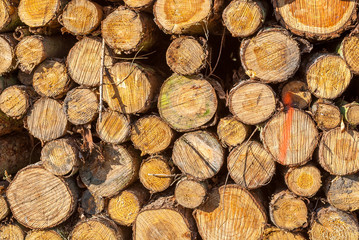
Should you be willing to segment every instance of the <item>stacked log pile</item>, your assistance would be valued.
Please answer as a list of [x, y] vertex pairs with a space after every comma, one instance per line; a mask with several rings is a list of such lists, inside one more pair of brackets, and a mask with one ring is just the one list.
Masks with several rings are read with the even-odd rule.
[[215, 240], [294, 240], [359, 239], [359, 223], [356, 214], [359, 209], [359, 83], [359, 41], [358, 0], [86, 0], [0, 0], [0, 174], [3, 179], [0, 183], [0, 239], [15, 240], [50, 239], [167, 240], [192, 239]]

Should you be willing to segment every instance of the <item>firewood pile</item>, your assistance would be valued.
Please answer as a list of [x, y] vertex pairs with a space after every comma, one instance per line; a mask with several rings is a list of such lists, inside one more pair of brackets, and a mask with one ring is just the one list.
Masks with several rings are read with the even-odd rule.
[[305, 240], [359, 240], [359, 224], [356, 213], [359, 208], [359, 134], [359, 41], [358, 0], [0, 0], [0, 208], [0, 240], [68, 239], [73, 240], [192, 240]]

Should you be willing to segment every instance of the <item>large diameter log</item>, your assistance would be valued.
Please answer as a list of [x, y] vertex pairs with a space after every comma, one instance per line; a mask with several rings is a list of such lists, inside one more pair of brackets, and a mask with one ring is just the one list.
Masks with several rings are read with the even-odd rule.
[[138, 171], [140, 163], [139, 157], [135, 151], [129, 147], [125, 148], [125, 146], [108, 144], [103, 147], [103, 152], [94, 151], [85, 163], [80, 169], [80, 176], [82, 181], [91, 192], [95, 195], [105, 197], [110, 197], [115, 195], [136, 180], [138, 176]]
[[165, 197], [160, 198], [148, 205], [144, 207], [138, 215], [133, 226], [133, 240], [151, 240], [174, 239], [189, 240], [196, 239], [195, 224], [189, 210], [181, 207], [180, 206], [176, 207], [176, 203], [173, 196]]
[[359, 171], [359, 133], [354, 130], [346, 130], [342, 131], [339, 127], [323, 133], [321, 141], [319, 145], [319, 163], [325, 170], [334, 175], [347, 175], [355, 173]]
[[197, 129], [210, 121], [215, 114], [217, 109], [217, 99], [215, 91], [211, 84], [206, 80], [199, 76], [188, 77], [175, 74], [173, 74], [162, 85], [158, 99], [158, 108], [161, 118], [163, 119], [174, 129], [181, 132]]
[[339, 97], [344, 91], [348, 86], [351, 80], [352, 75], [348, 66], [344, 60], [340, 56], [332, 54], [322, 54], [312, 58], [307, 65], [306, 70], [306, 79], [309, 89], [313, 95], [319, 98], [332, 99]]
[[224, 10], [222, 16], [224, 24], [229, 31], [233, 37], [239, 37], [244, 38], [253, 35], [263, 24], [267, 14], [268, 9], [266, 3], [262, 1], [254, 0], [233, 0]]
[[155, 44], [158, 37], [158, 29], [154, 23], [150, 15], [147, 15], [147, 13], [140, 13], [130, 9], [124, 6], [121, 6], [111, 13], [103, 20], [101, 28], [101, 32], [104, 39], [109, 46], [113, 49], [115, 53], [119, 54], [124, 53], [128, 53], [140, 51], [148, 51]]
[[294, 80], [289, 82], [284, 85], [281, 91], [281, 97], [282, 101], [286, 106], [285, 102], [289, 100], [285, 98], [290, 98], [291, 103], [289, 105], [296, 108], [303, 109], [307, 108], [310, 104], [312, 99], [311, 94], [306, 83], [302, 81]]
[[6, 195], [10, 205], [11, 210], [15, 219], [20, 223], [25, 226], [32, 229], [41, 229], [53, 227], [65, 221], [75, 210], [77, 201], [77, 194], [75, 184], [69, 181], [66, 181], [54, 175], [40, 166], [32, 166], [30, 165], [17, 173], [7, 189]]
[[261, 134], [261, 138], [267, 151], [269, 151], [278, 163], [291, 167], [303, 165], [310, 160], [319, 140], [319, 134], [314, 122], [308, 114], [300, 110], [291, 107], [287, 112], [280, 112], [272, 117], [266, 124]]
[[314, 3], [309, 0], [298, 0], [289, 2], [285, 0], [274, 0], [273, 3], [276, 17], [281, 23], [283, 25], [295, 34], [314, 40], [324, 40], [339, 37], [341, 33], [351, 27], [351, 24], [357, 19], [356, 15], [357, 1], [345, 1], [337, 0], [323, 1], [321, 0]]
[[236, 185], [226, 185], [212, 191], [206, 203], [194, 211], [193, 214], [196, 221], [198, 230], [203, 240], [217, 240], [254, 239], [259, 239], [264, 231], [264, 228], [267, 222], [267, 218], [263, 208], [251, 193], [244, 189]]
[[346, 62], [351, 70], [354, 74], [359, 74], [359, 46], [358, 48], [359, 42], [359, 34], [356, 34], [345, 37], [341, 43], [339, 50], [339, 53], [341, 56]]
[[105, 206], [105, 199], [102, 197], [92, 194], [88, 189], [84, 191], [81, 197], [81, 207], [84, 211], [86, 213], [91, 215], [95, 215], [100, 213], [104, 210]]
[[65, 113], [63, 112], [63, 108], [61, 104], [55, 100], [48, 98], [41, 98], [35, 102], [30, 111], [28, 115], [26, 120], [27, 128], [32, 135], [37, 138], [44, 142], [50, 141], [60, 137], [64, 135], [67, 130], [68, 122]]
[[310, 228], [308, 233], [311, 240], [317, 240], [340, 239], [359, 239], [359, 226], [358, 221], [356, 217], [348, 213], [339, 210], [331, 206], [325, 207], [318, 210], [316, 212], [312, 219]]
[[254, 141], [249, 141], [245, 143], [234, 148], [230, 153], [228, 157], [228, 161], [227, 165], [229, 173], [232, 179], [239, 185], [244, 188], [249, 189], [253, 189], [258, 188], [267, 184], [270, 182], [275, 172], [275, 160], [268, 151], [266, 151], [261, 143]]
[[224, 145], [229, 147], [233, 147], [242, 143], [243, 143], [246, 138], [250, 135], [251, 127], [239, 121], [233, 116], [226, 116], [228, 117], [221, 118], [217, 126], [217, 134], [220, 140]]
[[112, 143], [117, 144], [122, 143], [128, 140], [129, 139], [130, 131], [131, 131], [130, 122], [128, 118], [123, 114], [119, 113], [115, 111], [107, 111], [102, 114], [102, 119], [98, 118], [97, 124], [96, 127], [96, 133], [97, 131], [99, 137], [104, 141], [108, 143]]
[[300, 233], [294, 232], [290, 232], [283, 230], [279, 228], [273, 227], [268, 227], [270, 228], [266, 228], [263, 234], [262, 240], [306, 240], [306, 238]]
[[240, 121], [246, 124], [251, 125], [255, 125], [265, 121], [273, 115], [276, 108], [276, 101], [275, 94], [271, 87], [265, 84], [257, 82], [251, 81], [245, 81], [232, 88], [229, 94], [228, 101], [230, 112]]
[[15, 51], [15, 47], [17, 43], [17, 42], [13, 37], [11, 34], [1, 34], [0, 37], [0, 53], [1, 51], [0, 60], [0, 75], [10, 72], [16, 69], [17, 65], [16, 64]]
[[97, 29], [103, 17], [102, 7], [96, 3], [88, 0], [71, 0], [65, 7], [62, 14], [59, 18], [59, 22], [63, 25], [65, 29], [63, 31], [71, 33], [75, 35], [85, 35], [90, 33]]
[[[102, 45], [100, 38], [92, 38], [86, 37], [76, 43], [71, 49], [67, 57], [67, 62], [68, 72], [72, 79], [78, 84], [91, 87], [100, 85], [100, 76], [102, 73], [101, 65]], [[109, 68], [113, 65], [113, 60], [110, 54], [109, 50], [107, 46], [105, 46], [104, 67]]]
[[212, 177], [218, 173], [222, 166], [224, 161], [224, 150], [219, 141], [216, 137], [208, 132], [204, 131], [198, 131], [194, 132], [190, 132], [183, 135], [175, 141], [172, 154], [172, 159], [174, 163], [182, 172], [191, 176], [198, 179], [203, 180]]
[[24, 232], [19, 225], [13, 224], [5, 224], [0, 226], [0, 235], [1, 239], [8, 240], [6, 239], [13, 240], [24, 240], [25, 236], [25, 234]]
[[258, 79], [266, 83], [273, 83], [285, 81], [294, 75], [298, 68], [301, 60], [299, 47], [297, 42], [293, 39], [289, 33], [282, 29], [278, 28], [269, 28], [263, 30], [253, 37], [242, 41], [240, 49], [240, 56], [242, 65], [245, 70], [247, 75], [252, 78]]
[[22, 25], [22, 24], [18, 15], [18, 10], [14, 3], [16, 3], [14, 1], [6, 0], [1, 0], [0, 3], [0, 32], [10, 32], [16, 29], [17, 26]]
[[186, 208], [188, 208], [193, 209], [198, 207], [205, 202], [205, 201], [207, 197], [208, 185], [204, 182], [199, 181], [195, 179], [187, 178], [189, 177], [184, 177], [177, 183], [174, 194], [176, 202], [182, 206]]
[[141, 113], [147, 110], [151, 107], [153, 101], [161, 82], [160, 79], [154, 70], [146, 66], [142, 66], [138, 64], [130, 62], [118, 62], [109, 69], [110, 76], [106, 74], [104, 79], [103, 94], [103, 98], [109, 105], [110, 109], [118, 111], [126, 114]]
[[337, 127], [340, 125], [342, 119], [340, 109], [331, 102], [331, 101], [327, 100], [319, 99], [312, 105], [311, 109], [312, 115], [317, 124], [318, 128], [319, 128], [326, 131]]
[[9, 117], [4, 113], [0, 110], [0, 136], [2, 136], [8, 134], [12, 132], [21, 130], [23, 127], [22, 121], [13, 119], [10, 117]]
[[58, 233], [54, 230], [34, 230], [29, 232], [28, 232], [25, 238], [25, 240], [38, 240], [42, 239], [47, 240], [63, 240], [63, 237]]
[[344, 105], [340, 107], [342, 114], [343, 114], [345, 119], [351, 126], [355, 126], [359, 124], [359, 105], [357, 102], [353, 102]]

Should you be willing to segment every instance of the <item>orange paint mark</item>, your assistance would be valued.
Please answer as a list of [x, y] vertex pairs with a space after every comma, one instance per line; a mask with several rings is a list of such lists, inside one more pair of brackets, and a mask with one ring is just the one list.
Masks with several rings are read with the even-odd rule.
[[288, 110], [284, 124], [283, 131], [282, 140], [280, 144], [279, 161], [281, 164], [285, 165], [285, 161], [289, 145], [289, 141], [291, 136], [291, 129], [293, 117], [294, 109], [292, 106], [292, 102], [291, 93], [287, 92], [283, 98], [283, 102], [285, 106]]

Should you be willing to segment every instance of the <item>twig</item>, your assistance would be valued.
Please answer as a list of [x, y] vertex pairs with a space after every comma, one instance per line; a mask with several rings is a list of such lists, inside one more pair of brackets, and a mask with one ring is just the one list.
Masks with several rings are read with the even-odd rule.
[[219, 61], [221, 57], [223, 46], [225, 38], [225, 29], [223, 29], [223, 35], [222, 33], [221, 43], [219, 51], [219, 54], [215, 65], [212, 70], [207, 77], [209, 77], [213, 74], [217, 67], [219, 63]]
[[101, 56], [101, 62], [100, 79], [100, 85], [99, 90], [100, 94], [99, 111], [99, 119], [101, 122], [102, 118], [103, 100], [103, 83], [104, 67], [105, 43], [104, 38], [102, 38]]

